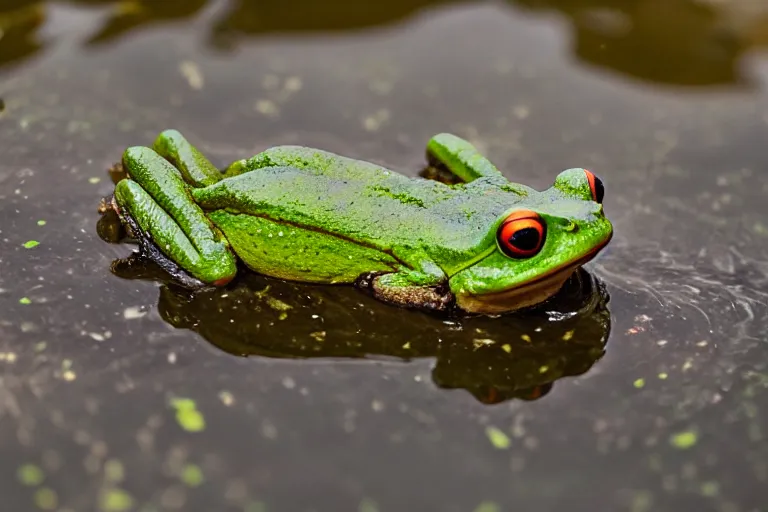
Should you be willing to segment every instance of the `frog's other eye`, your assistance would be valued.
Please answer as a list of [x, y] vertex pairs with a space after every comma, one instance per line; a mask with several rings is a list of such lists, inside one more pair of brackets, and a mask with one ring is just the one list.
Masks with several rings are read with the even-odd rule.
[[585, 169], [584, 171], [586, 175], [590, 188], [593, 200], [598, 203], [602, 204], [604, 196], [604, 186], [602, 180], [590, 171]]
[[512, 258], [530, 258], [539, 252], [544, 243], [546, 232], [546, 225], [538, 214], [529, 210], [522, 210], [511, 213], [501, 224], [497, 233], [497, 242], [502, 252]]

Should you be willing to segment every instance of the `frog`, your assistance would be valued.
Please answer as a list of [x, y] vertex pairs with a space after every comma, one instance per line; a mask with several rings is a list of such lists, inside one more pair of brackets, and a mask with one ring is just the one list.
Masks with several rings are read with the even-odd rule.
[[537, 306], [552, 298], [576, 270], [594, 258], [612, 240], [613, 228], [603, 209], [605, 187], [601, 178], [587, 168], [575, 167], [559, 171], [550, 187], [540, 190], [511, 181], [469, 141], [451, 133], [439, 133], [428, 140], [426, 152], [427, 168], [439, 170], [453, 179], [431, 179], [422, 175], [414, 177], [379, 164], [320, 149], [295, 145], [278, 145], [219, 169], [177, 129], [163, 130], [150, 146], [131, 146], [124, 150], [120, 164], [125, 177], [116, 181], [113, 193], [100, 202], [101, 214], [112, 211], [143, 254], [166, 270], [179, 285], [194, 288], [227, 286], [242, 269], [273, 278], [316, 285], [352, 285], [389, 305], [438, 312], [457, 312], [473, 315], [500, 315]]

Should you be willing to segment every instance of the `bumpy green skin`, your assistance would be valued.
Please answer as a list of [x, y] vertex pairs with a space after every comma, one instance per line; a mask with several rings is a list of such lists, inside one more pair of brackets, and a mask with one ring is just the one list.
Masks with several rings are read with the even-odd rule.
[[[122, 215], [129, 215], [166, 256], [191, 275], [206, 283], [224, 284], [235, 275], [235, 254], [251, 269], [275, 277], [317, 283], [351, 283], [373, 271], [373, 289], [379, 298], [403, 305], [419, 305], [442, 309], [455, 294], [491, 294], [516, 288], [595, 253], [611, 238], [612, 227], [593, 198], [583, 169], [568, 169], [558, 175], [553, 186], [542, 192], [510, 182], [468, 142], [447, 133], [432, 137], [426, 150], [431, 163], [442, 165], [465, 182], [454, 185], [424, 179], [410, 178], [377, 165], [310, 148], [289, 146], [275, 147], [246, 160], [235, 161], [222, 174], [177, 132], [169, 129], [159, 136], [152, 149], [137, 146], [126, 150], [122, 162], [131, 179], [118, 182], [114, 195]], [[497, 246], [496, 232], [507, 215], [517, 209], [535, 210], [544, 220], [548, 231], [542, 251], [528, 259], [514, 259], [503, 254]]]

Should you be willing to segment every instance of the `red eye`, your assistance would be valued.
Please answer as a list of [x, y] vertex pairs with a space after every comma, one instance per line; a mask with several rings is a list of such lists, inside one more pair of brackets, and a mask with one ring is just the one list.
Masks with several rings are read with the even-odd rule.
[[528, 210], [515, 211], [507, 217], [501, 225], [497, 233], [497, 237], [500, 248], [507, 256], [514, 258], [528, 258], [537, 254], [543, 245], [545, 239], [546, 227], [540, 216], [535, 212]]
[[604, 186], [602, 180], [590, 171], [585, 169], [585, 173], [589, 184], [593, 199], [595, 201], [598, 203], [602, 203], [604, 195]]

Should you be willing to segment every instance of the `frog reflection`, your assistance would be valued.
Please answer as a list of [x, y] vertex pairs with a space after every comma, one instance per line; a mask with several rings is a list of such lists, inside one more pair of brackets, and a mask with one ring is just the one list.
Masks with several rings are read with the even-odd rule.
[[[174, 327], [192, 330], [222, 351], [241, 357], [374, 359], [384, 357], [404, 361], [427, 357], [436, 359], [431, 374], [435, 384], [442, 389], [464, 389], [484, 404], [495, 404], [514, 399], [535, 400], [546, 395], [556, 380], [585, 373], [603, 356], [610, 329], [610, 315], [607, 308], [608, 296], [602, 284], [584, 270], [579, 270], [553, 299], [538, 308], [497, 318], [474, 316], [447, 317], [390, 307], [350, 287], [314, 286], [267, 278], [254, 273], [244, 273], [226, 289], [210, 288], [194, 291], [179, 287], [155, 265], [138, 255], [117, 261], [112, 271], [120, 277], [167, 282], [160, 289], [159, 311], [162, 318]], [[99, 222], [100, 236], [114, 240], [119, 236], [114, 220], [105, 215]]]

